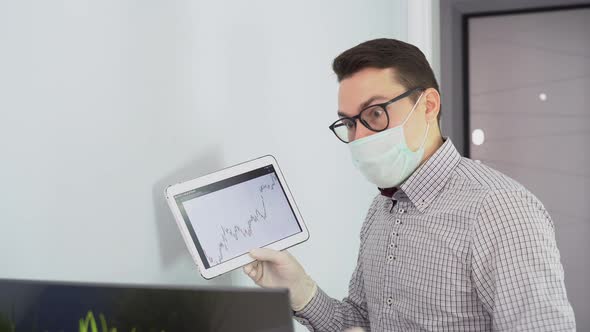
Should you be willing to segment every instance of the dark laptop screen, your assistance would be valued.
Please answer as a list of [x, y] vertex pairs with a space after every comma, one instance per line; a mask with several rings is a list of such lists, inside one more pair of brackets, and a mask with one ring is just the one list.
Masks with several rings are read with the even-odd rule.
[[148, 287], [113, 285], [59, 283], [51, 282], [0, 280], [0, 332], [10, 331], [47, 332], [71, 331], [90, 332], [144, 332], [208, 331], [293, 331], [293, 324], [286, 291], [242, 288], [231, 289]]

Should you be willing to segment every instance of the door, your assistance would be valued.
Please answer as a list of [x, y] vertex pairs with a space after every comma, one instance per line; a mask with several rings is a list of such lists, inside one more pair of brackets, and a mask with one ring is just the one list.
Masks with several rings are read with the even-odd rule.
[[467, 22], [468, 80], [467, 124], [470, 135], [469, 149], [471, 158], [482, 162], [512, 177], [524, 185], [542, 201], [554, 220], [557, 240], [564, 266], [568, 296], [574, 308], [579, 331], [590, 331], [590, 222], [590, 7], [577, 9], [534, 11], [524, 13], [478, 16], [470, 17]]

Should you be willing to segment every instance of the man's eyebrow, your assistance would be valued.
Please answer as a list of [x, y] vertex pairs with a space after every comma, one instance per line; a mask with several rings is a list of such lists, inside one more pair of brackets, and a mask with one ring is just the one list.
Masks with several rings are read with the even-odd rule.
[[[375, 100], [382, 99], [387, 99], [389, 98], [381, 95], [374, 95], [365, 101], [359, 106], [358, 111], [359, 112], [368, 106], [370, 106]], [[344, 112], [338, 111], [337, 114], [341, 117], [348, 117], [349, 115], [342, 113]]]

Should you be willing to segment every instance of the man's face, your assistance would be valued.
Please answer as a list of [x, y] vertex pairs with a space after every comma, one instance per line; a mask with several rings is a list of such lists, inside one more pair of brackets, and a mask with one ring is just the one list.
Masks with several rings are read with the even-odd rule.
[[[394, 69], [384, 69], [366, 68], [356, 73], [352, 76], [340, 82], [338, 97], [338, 112], [340, 116], [346, 116], [351, 117], [360, 113], [360, 111], [368, 106], [386, 102], [406, 92], [406, 88], [394, 80]], [[413, 113], [404, 126], [405, 136], [409, 148], [415, 150], [419, 148], [422, 142], [426, 130], [425, 105], [424, 98], [422, 98]], [[401, 125], [412, 109], [414, 102], [408, 97], [396, 101], [388, 106], [387, 109], [390, 119], [388, 128], [395, 127]], [[356, 126], [355, 140], [374, 134], [376, 133], [365, 127], [357, 119]]]

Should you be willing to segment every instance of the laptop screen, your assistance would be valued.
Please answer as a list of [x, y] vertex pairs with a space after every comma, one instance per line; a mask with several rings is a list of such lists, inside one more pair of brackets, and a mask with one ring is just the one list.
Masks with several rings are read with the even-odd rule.
[[292, 314], [289, 305], [287, 292], [282, 290], [232, 288], [224, 289], [178, 287], [155, 287], [28, 281], [0, 280], [0, 332], [28, 331], [33, 332], [67, 332], [71, 331], [90, 332], [143, 332], [206, 331], [293, 331]]

